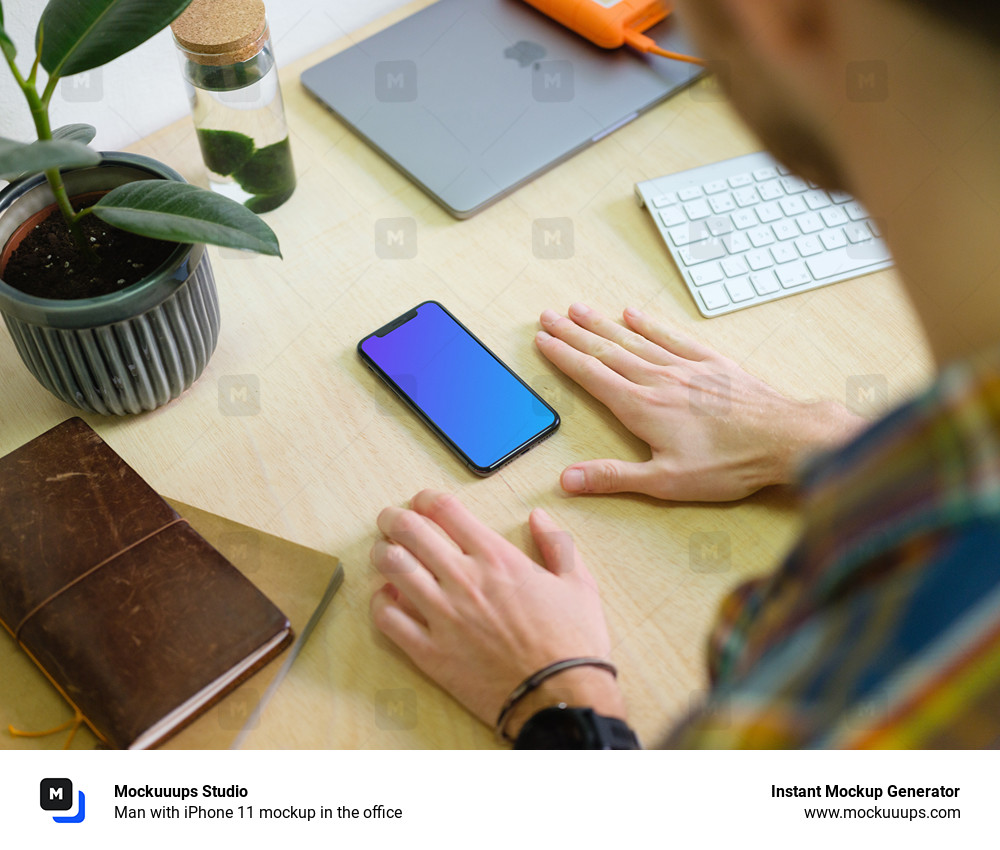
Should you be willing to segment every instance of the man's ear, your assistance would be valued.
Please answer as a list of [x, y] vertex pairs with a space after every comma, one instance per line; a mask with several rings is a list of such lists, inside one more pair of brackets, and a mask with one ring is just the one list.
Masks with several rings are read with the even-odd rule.
[[796, 63], [811, 56], [815, 57], [818, 51], [823, 51], [831, 36], [832, 20], [828, 3], [845, 0], [716, 0], [721, 12], [728, 18], [735, 37], [747, 44], [752, 44], [754, 52], [765, 52], [781, 64], [791, 61]]

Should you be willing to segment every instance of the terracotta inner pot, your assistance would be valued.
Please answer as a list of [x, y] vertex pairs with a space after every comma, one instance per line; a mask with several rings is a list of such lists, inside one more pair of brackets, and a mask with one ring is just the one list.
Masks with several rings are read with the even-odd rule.
[[[58, 204], [54, 203], [38, 211], [19, 225], [5, 245], [0, 253], [0, 278], [2, 278], [10, 258], [35, 227], [53, 214], [60, 215]], [[76, 208], [83, 208], [94, 204], [108, 192], [100, 191], [82, 194], [71, 198], [71, 204]]]

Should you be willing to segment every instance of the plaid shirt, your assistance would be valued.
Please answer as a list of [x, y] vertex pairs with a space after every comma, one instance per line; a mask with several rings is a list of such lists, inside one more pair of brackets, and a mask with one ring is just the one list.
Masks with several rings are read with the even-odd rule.
[[805, 530], [799, 543], [774, 575], [739, 587], [725, 602], [708, 650], [714, 688], [706, 705], [686, 719], [665, 743], [678, 747], [980, 748], [1000, 745], [1000, 355], [987, 362], [958, 364], [946, 370], [928, 392], [879, 422], [845, 448], [814, 460], [803, 475]]

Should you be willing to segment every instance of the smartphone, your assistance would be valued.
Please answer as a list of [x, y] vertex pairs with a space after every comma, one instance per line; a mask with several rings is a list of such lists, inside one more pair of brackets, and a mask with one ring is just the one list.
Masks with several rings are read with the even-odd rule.
[[445, 308], [436, 301], [426, 301], [361, 340], [357, 349], [363, 361], [381, 377], [475, 474], [487, 476], [556, 431], [560, 423], [558, 414]]

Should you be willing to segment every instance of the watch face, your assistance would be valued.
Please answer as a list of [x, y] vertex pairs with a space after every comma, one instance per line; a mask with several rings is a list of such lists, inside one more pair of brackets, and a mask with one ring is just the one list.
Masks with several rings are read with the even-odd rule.
[[621, 719], [604, 717], [597, 714], [590, 708], [570, 708], [563, 706], [544, 709], [529, 719], [522, 729], [515, 744], [515, 749], [639, 749], [639, 743], [631, 729]]

